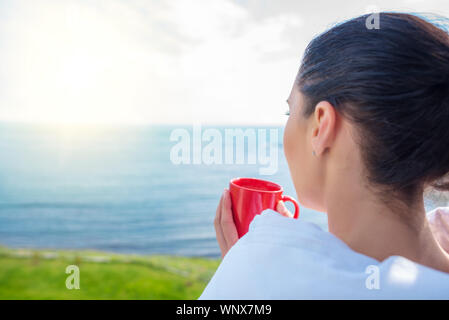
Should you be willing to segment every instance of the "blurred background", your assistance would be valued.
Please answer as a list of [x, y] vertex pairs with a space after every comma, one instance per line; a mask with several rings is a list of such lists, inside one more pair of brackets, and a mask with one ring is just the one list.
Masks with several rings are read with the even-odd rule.
[[[213, 219], [220, 194], [233, 176], [248, 176], [271, 180], [283, 185], [286, 193], [296, 197], [282, 150], [282, 135], [288, 96], [305, 47], [312, 38], [338, 22], [369, 12], [391, 11], [431, 13], [449, 16], [449, 3], [444, 0], [345, 1], [344, 5], [335, 1], [215, 0], [108, 0], [74, 1], [68, 0], [0, 1], [0, 245], [4, 246], [0, 255], [0, 298], [111, 298], [120, 293], [122, 298], [196, 298], [216, 267], [220, 253], [215, 237]], [[174, 144], [169, 138], [173, 129], [184, 128], [191, 132], [194, 123], [223, 132], [227, 128], [278, 129], [279, 167], [273, 176], [259, 176], [259, 165], [175, 165], [170, 160], [170, 150]], [[63, 285], [64, 277], [63, 261], [83, 263], [95, 288], [69, 294]], [[97, 263], [134, 263], [136, 276], [125, 279], [110, 265], [97, 269]], [[301, 207], [301, 218], [316, 223], [327, 230], [326, 214]], [[121, 279], [119, 284], [99, 289], [98, 270], [108, 269], [108, 279]], [[433, 193], [426, 198], [427, 210], [448, 204], [447, 199]], [[63, 282], [41, 282], [41, 286], [30, 286], [17, 280], [29, 276], [52, 280], [53, 275]], [[148, 287], [127, 282], [140, 278]], [[148, 269], [155, 270], [166, 273], [147, 275]], [[143, 262], [141, 255], [154, 255]], [[87, 249], [103, 253], [88, 254]]]

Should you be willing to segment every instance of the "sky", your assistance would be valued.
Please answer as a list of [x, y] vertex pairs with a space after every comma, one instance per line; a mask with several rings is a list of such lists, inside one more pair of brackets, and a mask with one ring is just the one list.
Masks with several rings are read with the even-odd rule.
[[344, 2], [315, 0], [306, 1], [254, 0], [155, 0], [151, 1], [131, 0], [28, 0], [0, 0], [0, 121], [50, 122], [55, 123], [119, 123], [134, 124], [157, 123], [173, 124], [182, 123], [227, 124], [245, 123], [260, 124], [277, 124], [286, 122], [287, 101], [304, 49], [311, 39], [336, 23], [369, 12], [383, 10], [410, 12], [429, 12], [449, 16], [449, 0], [399, 0], [377, 1], [349, 0]]

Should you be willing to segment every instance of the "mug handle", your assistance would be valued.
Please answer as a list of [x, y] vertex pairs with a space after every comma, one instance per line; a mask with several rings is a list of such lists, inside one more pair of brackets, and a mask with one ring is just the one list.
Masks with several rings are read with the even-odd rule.
[[283, 195], [281, 199], [281, 200], [285, 202], [285, 201], [289, 201], [293, 203], [295, 208], [294, 219], [297, 219], [299, 216], [299, 206], [295, 199], [289, 196]]

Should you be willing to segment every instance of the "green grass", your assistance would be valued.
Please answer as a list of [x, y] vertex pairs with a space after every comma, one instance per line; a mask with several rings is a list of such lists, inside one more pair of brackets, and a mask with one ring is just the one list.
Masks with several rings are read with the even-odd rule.
[[[196, 258], [172, 256], [151, 256], [123, 255], [92, 251], [28, 250], [13, 250], [0, 247], [0, 299], [197, 299], [214, 273], [220, 262], [218, 259]], [[74, 289], [70, 290], [66, 288], [66, 278], [70, 275], [65, 273], [67, 265], [78, 265], [80, 272], [80, 290]]]

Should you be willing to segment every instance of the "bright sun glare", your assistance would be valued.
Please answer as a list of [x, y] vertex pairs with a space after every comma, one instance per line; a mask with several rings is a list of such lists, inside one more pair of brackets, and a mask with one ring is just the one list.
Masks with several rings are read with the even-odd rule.
[[5, 84], [0, 93], [0, 121], [49, 122], [59, 124], [132, 124], [163, 123], [168, 124], [201, 122], [227, 124], [231, 123], [278, 124], [284, 123], [285, 117], [279, 105], [291, 88], [291, 81], [298, 63], [297, 53], [305, 40], [293, 41], [289, 34], [303, 23], [300, 16], [287, 12], [265, 19], [257, 19], [247, 8], [231, 0], [118, 1], [62, 1], [42, 0], [29, 2], [11, 1], [3, 8], [0, 23], [0, 81]]
[[19, 39], [15, 44], [21, 47], [17, 51], [24, 55], [16, 58], [25, 62], [20, 70], [14, 70], [23, 93], [21, 102], [29, 106], [28, 120], [50, 122], [63, 124], [84, 123], [95, 123], [138, 122], [139, 116], [128, 106], [134, 102], [128, 93], [132, 92], [133, 69], [129, 67], [129, 62], [132, 58], [132, 42], [116, 28], [113, 22], [114, 16], [99, 16], [93, 8], [74, 5], [66, 6], [59, 4], [58, 6], [36, 7], [37, 11], [29, 10], [27, 18], [29, 27], [20, 29]]

